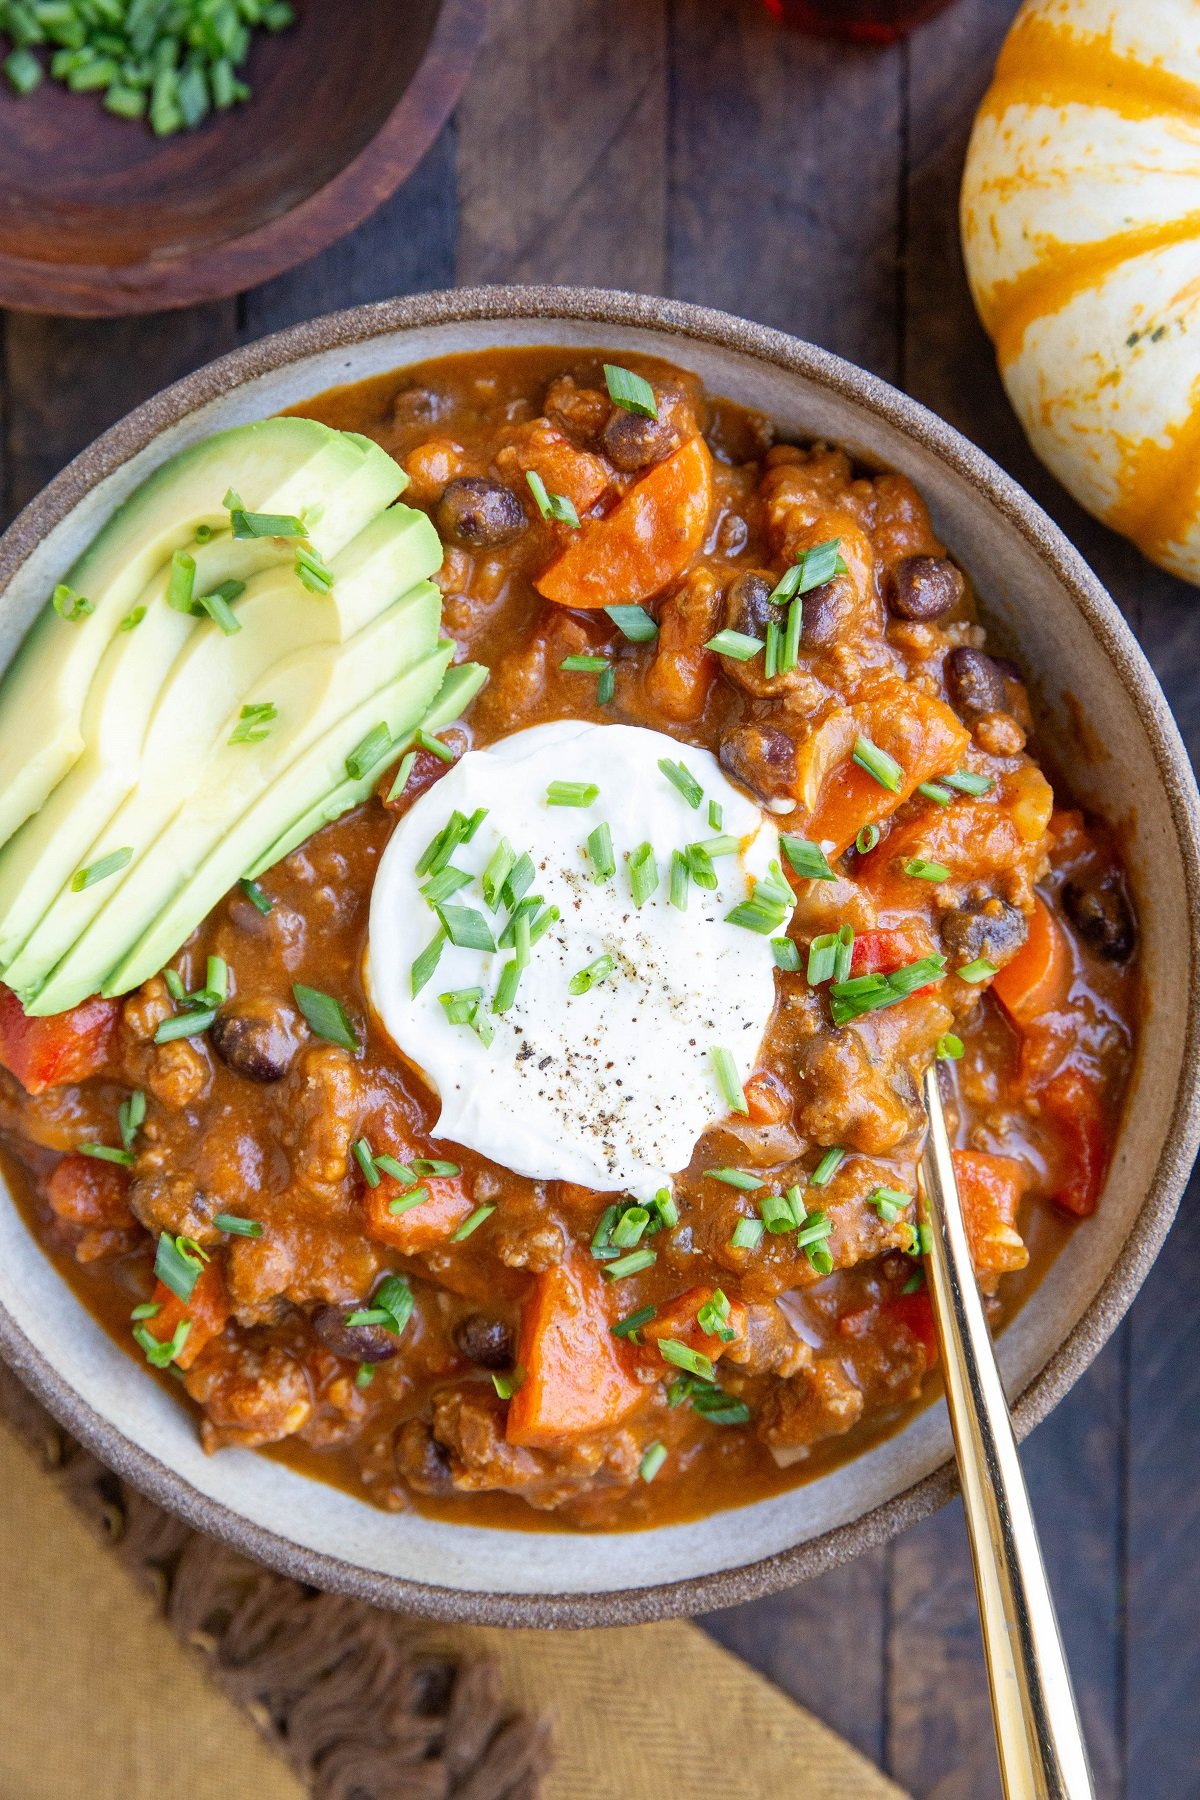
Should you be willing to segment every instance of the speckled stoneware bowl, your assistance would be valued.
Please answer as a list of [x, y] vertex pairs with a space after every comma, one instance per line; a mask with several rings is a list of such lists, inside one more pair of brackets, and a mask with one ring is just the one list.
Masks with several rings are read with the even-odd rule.
[[[695, 371], [710, 388], [770, 414], [785, 435], [826, 437], [910, 476], [928, 499], [939, 531], [972, 574], [990, 619], [1025, 658], [1042, 701], [1041, 730], [1080, 798], [1128, 832], [1151, 1011], [1104, 1200], [1003, 1335], [999, 1352], [1022, 1436], [1065, 1394], [1118, 1323], [1162, 1244], [1197, 1147], [1197, 952], [1200, 941], [1199, 801], [1188, 761], [1158, 684], [1114, 605], [1061, 533], [1018, 486], [952, 429], [884, 383], [810, 345], [728, 316], [659, 299], [587, 290], [491, 289], [410, 298], [334, 315], [244, 348], [182, 381], [122, 421], [66, 469], [0, 539], [0, 660], [7, 660], [49, 590], [117, 502], [166, 457], [215, 429], [267, 415], [326, 388], [448, 352], [515, 345], [601, 346], [660, 354]], [[860, 1459], [792, 1492], [693, 1524], [615, 1535], [503, 1532], [387, 1514], [248, 1452], [203, 1456], [192, 1420], [84, 1313], [0, 1193], [0, 1349], [50, 1409], [106, 1463], [195, 1526], [310, 1583], [440, 1618], [542, 1625], [619, 1623], [731, 1604], [809, 1577], [889, 1537], [942, 1503], [954, 1488], [945, 1410], [937, 1404]], [[1103, 752], [1075, 736], [1076, 706], [1095, 721]]]

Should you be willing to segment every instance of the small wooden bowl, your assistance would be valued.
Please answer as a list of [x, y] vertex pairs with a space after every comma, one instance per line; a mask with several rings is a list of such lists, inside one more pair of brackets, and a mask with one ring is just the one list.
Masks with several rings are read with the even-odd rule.
[[74, 94], [49, 79], [27, 97], [0, 91], [0, 306], [95, 317], [147, 312], [215, 300], [255, 285], [313, 256], [362, 221], [406, 179], [439, 131], [460, 96], [483, 31], [488, 0], [309, 0], [301, 0], [298, 24], [278, 36], [257, 33], [245, 73], [254, 91], [249, 103], [211, 117], [197, 130], [158, 140], [146, 125], [113, 117], [95, 95]]

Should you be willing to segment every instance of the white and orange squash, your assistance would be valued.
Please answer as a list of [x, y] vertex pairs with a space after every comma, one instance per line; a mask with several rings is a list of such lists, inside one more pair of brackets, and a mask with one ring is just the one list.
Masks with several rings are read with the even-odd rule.
[[962, 185], [961, 230], [968, 275], [980, 318], [994, 341], [1006, 391], [1036, 452], [1084, 507], [1137, 544], [1150, 559], [1200, 584], [1200, 4], [1195, 0], [1025, 0], [1007, 38], [974, 126]]

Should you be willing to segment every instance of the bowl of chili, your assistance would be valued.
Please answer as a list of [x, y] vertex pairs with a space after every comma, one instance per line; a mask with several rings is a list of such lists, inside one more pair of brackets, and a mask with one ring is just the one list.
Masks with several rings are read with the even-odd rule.
[[[981, 1280], [1017, 1284], [997, 1307], [1001, 1358], [1022, 1436], [1064, 1395], [1114, 1329], [1162, 1245], [1197, 1146], [1198, 801], [1189, 763], [1158, 685], [1116, 608], [1068, 542], [1022, 490], [951, 428], [875, 377], [782, 333], [677, 302], [589, 290], [489, 289], [402, 299], [331, 316], [244, 348], [166, 390], [87, 449], [17, 519], [0, 543], [5, 660], [51, 586], [121, 496], [175, 451], [218, 428], [290, 410], [370, 434], [396, 456], [445, 539], [443, 626], [493, 669], [491, 684], [389, 815], [387, 794], [312, 840], [275, 892], [292, 918], [357, 865], [370, 872], [451, 759], [559, 718], [651, 728], [717, 754], [725, 774], [782, 825], [788, 892], [754, 888], [742, 924], [774, 934], [787, 1034], [745, 1087], [725, 1070], [730, 1116], [679, 1189], [686, 1207], [613, 1205], [564, 1180], [524, 1195], [470, 1150], [406, 1165], [367, 1133], [339, 1146], [336, 1178], [402, 1262], [443, 1288], [419, 1327], [423, 1411], [396, 1406], [389, 1333], [410, 1322], [412, 1287], [390, 1274], [357, 1314], [298, 1295], [309, 1364], [278, 1316], [249, 1352], [224, 1301], [209, 1338], [290, 1370], [271, 1398], [310, 1420], [318, 1386], [326, 1413], [302, 1451], [281, 1449], [219, 1357], [179, 1369], [217, 1455], [206, 1457], [177, 1396], [118, 1347], [77, 1267], [130, 1247], [104, 1242], [103, 1161], [66, 1180], [78, 1132], [51, 1101], [64, 1070], [38, 1067], [23, 1093], [3, 1076], [0, 1125], [27, 1148], [0, 1216], [0, 1346], [15, 1369], [96, 1455], [193, 1524], [304, 1580], [431, 1616], [549, 1626], [628, 1622], [734, 1603], [821, 1572], [920, 1519], [954, 1491], [949, 1438], [939, 1407], [911, 1405], [930, 1363], [910, 1196], [887, 1178], [913, 1127], [911, 1069], [936, 1048], [952, 1076]], [[305, 1078], [275, 1122], [316, 1159], [344, 1077], [315, 981], [282, 1035], [312, 1033]], [[168, 1081], [151, 1087], [158, 1143], [178, 1148], [218, 1122]], [[265, 1079], [248, 1064], [277, 1052], [241, 1018], [221, 1033], [203, 1079]], [[617, 1396], [610, 1429], [551, 1455], [554, 1406]], [[636, 566], [611, 522], [647, 505], [648, 483], [667, 491], [671, 531], [639, 540], [653, 567]], [[599, 1309], [595, 1357], [564, 1377], [560, 1321]], [[205, 928], [209, 954], [254, 927], [255, 896], [238, 893]], [[230, 1288], [250, 1317], [256, 1292], [231, 1259], [264, 1233], [224, 1212]], [[840, 1036], [866, 1021], [889, 1036], [887, 1081]], [[665, 1409], [653, 1443], [624, 1423], [652, 1381]], [[361, 1052], [379, 1089], [395, 1081], [387, 1034]], [[432, 1240], [410, 1233], [416, 1192], [446, 1224]], [[848, 1212], [838, 1189], [856, 1156], [870, 1191]], [[352, 1481], [337, 1448], [362, 1416], [382, 1422], [359, 1436]], [[885, 639], [910, 681], [855, 653]], [[788, 1286], [789, 1346], [762, 1317]], [[335, 965], [341, 950], [326, 931], [301, 975]], [[1045, 1206], [1014, 1229], [1034, 1164]], [[144, 987], [126, 1029], [171, 1003]], [[556, 805], [587, 807], [588, 784], [563, 781]], [[871, 558], [870, 613], [854, 601], [861, 558]], [[451, 1231], [462, 1260], [420, 1262]], [[532, 497], [520, 522], [505, 509], [522, 478]], [[665, 778], [693, 805], [686, 758]], [[140, 1224], [162, 1199], [163, 1183], [139, 1195]], [[955, 905], [928, 906], [925, 896], [954, 881]], [[736, 1447], [758, 1407], [758, 1449]], [[720, 806], [708, 816], [712, 856], [720, 856]], [[694, 1472], [672, 1490], [670, 1457]], [[810, 992], [829, 984], [819, 1028]], [[796, 1164], [794, 1183], [759, 1173]]]

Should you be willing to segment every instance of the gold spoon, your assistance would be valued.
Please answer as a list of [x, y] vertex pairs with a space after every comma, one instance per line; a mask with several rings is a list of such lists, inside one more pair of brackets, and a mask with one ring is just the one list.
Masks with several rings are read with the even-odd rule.
[[976, 1585], [1003, 1789], [1007, 1800], [1094, 1800], [1094, 1789], [1082, 1728], [1012, 1425], [968, 1245], [934, 1063], [922, 1083], [930, 1127], [920, 1176], [931, 1240], [927, 1268]]

